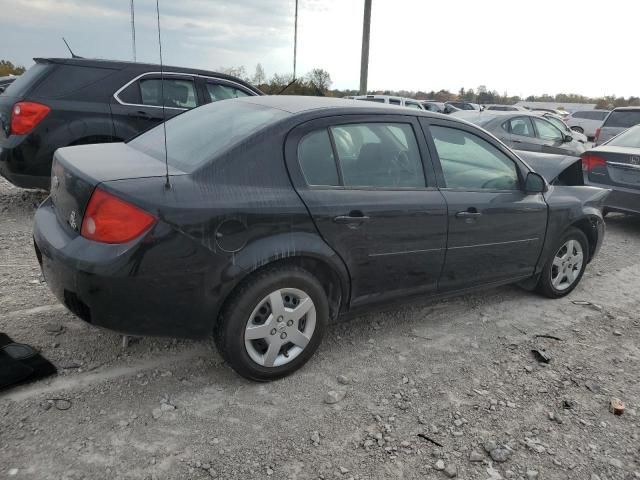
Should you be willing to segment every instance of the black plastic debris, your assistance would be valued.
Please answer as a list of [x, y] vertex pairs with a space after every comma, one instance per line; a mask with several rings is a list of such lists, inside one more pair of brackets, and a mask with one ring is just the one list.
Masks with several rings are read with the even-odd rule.
[[548, 364], [551, 360], [551, 358], [544, 350], [540, 349], [532, 349], [531, 351], [534, 357], [538, 362]]

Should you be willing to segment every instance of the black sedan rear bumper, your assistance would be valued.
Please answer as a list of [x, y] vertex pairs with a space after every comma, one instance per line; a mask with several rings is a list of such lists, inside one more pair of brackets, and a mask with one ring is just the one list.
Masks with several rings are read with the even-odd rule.
[[193, 245], [192, 241], [178, 234], [171, 241], [174, 250], [191, 253], [176, 259], [175, 268], [172, 268], [168, 250], [159, 245], [151, 232], [142, 238], [123, 245], [110, 245], [87, 240], [59, 222], [48, 198], [36, 212], [34, 230], [35, 249], [47, 284], [56, 297], [73, 313], [88, 323], [125, 334], [149, 336], [165, 336], [185, 338], [202, 338], [211, 334], [220, 301], [220, 288], [208, 288], [211, 283], [210, 273], [211, 253]]

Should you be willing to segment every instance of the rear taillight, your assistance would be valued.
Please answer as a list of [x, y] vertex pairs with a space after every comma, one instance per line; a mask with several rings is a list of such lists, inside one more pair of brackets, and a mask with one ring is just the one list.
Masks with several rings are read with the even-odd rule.
[[81, 234], [85, 238], [99, 242], [114, 244], [123, 243], [130, 241], [144, 233], [156, 222], [156, 218], [149, 213], [97, 187], [91, 197], [83, 218]]
[[582, 166], [584, 172], [589, 172], [593, 171], [596, 167], [606, 167], [606, 160], [603, 158], [596, 155], [590, 154], [583, 154], [582, 159]]
[[597, 128], [595, 132], [594, 138], [594, 142], [597, 142], [601, 132], [601, 128]]
[[31, 102], [17, 102], [13, 108], [11, 118], [11, 134], [23, 135], [28, 133], [34, 129], [48, 114], [51, 109], [47, 106], [39, 103]]

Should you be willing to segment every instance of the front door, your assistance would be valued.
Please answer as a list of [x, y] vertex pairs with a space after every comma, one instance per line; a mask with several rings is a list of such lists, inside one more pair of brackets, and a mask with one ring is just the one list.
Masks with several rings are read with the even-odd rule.
[[415, 117], [396, 115], [358, 116], [337, 117], [309, 122], [295, 129], [287, 139], [287, 164], [296, 189], [309, 210], [320, 234], [345, 262], [351, 277], [351, 306], [357, 306], [398, 296], [436, 291], [445, 253], [447, 227], [446, 206], [443, 196], [435, 187], [435, 177], [424, 138]]
[[556, 154], [565, 154], [567, 153], [565, 148], [564, 135], [557, 127], [546, 120], [541, 118], [532, 118], [537, 133], [537, 137], [541, 145], [541, 150], [543, 153]]
[[425, 130], [431, 134], [433, 150], [439, 159], [439, 163], [434, 162], [443, 194], [448, 206], [449, 229], [446, 259], [439, 285], [441, 291], [464, 289], [484, 284], [497, 283], [526, 277], [533, 274], [544, 242], [547, 218], [547, 206], [542, 194], [531, 195], [524, 192], [522, 186], [526, 171], [521, 162], [489, 136], [463, 125], [442, 121], [425, 122]]

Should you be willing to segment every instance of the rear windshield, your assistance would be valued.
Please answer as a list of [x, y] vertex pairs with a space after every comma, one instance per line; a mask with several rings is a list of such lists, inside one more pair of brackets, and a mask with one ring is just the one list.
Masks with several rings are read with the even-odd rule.
[[605, 145], [612, 146], [623, 147], [640, 148], [640, 125], [638, 125], [625, 131], [612, 139]]
[[4, 92], [4, 95], [8, 96], [19, 97], [23, 96], [26, 92], [51, 66], [50, 64], [38, 63], [31, 67], [23, 74], [16, 78], [14, 82], [10, 84]]
[[[166, 122], [166, 140], [168, 164], [186, 172], [191, 172], [242, 141], [241, 140], [290, 114], [286, 112], [233, 99], [221, 102], [215, 102], [186, 112]], [[130, 141], [130, 146], [164, 162], [165, 158], [164, 125], [159, 125]]]
[[605, 121], [602, 127], [609, 127], [628, 128], [635, 125], [640, 123], [640, 110], [636, 111], [635, 110], [627, 111], [622, 110], [620, 111], [612, 111]]

